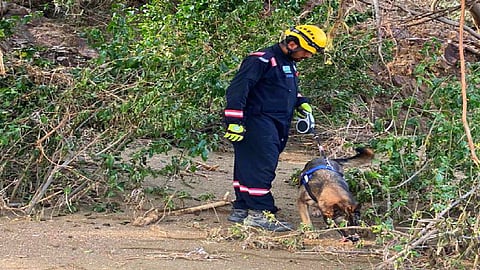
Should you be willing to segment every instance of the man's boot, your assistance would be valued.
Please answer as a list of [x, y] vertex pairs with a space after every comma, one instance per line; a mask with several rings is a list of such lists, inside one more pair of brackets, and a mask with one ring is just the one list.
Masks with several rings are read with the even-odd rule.
[[287, 222], [278, 221], [273, 214], [268, 214], [268, 212], [264, 213], [263, 211], [253, 211], [251, 210], [247, 217], [246, 217], [244, 221], [244, 225], [261, 228], [269, 231], [278, 232], [292, 231], [293, 229], [292, 225]]
[[248, 215], [248, 210], [244, 209], [232, 208], [232, 210], [230, 214], [227, 218], [227, 220], [236, 223], [242, 223], [244, 220]]

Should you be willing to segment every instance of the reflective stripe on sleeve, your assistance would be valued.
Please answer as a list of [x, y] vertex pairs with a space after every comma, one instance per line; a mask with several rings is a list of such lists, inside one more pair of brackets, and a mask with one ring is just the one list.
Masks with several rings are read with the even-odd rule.
[[264, 52], [254, 52], [249, 54], [252, 56], [262, 56], [266, 53]]
[[228, 109], [224, 111], [225, 118], [226, 117], [239, 118], [243, 118], [243, 111], [241, 110], [230, 110]]

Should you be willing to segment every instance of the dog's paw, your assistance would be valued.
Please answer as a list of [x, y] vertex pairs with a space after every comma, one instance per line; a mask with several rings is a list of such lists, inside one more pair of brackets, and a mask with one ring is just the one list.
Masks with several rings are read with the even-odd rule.
[[317, 218], [322, 217], [322, 213], [320, 209], [321, 208], [316, 207], [312, 206], [314, 207], [311, 206], [310, 209], [311, 215], [312, 217], [316, 217]]

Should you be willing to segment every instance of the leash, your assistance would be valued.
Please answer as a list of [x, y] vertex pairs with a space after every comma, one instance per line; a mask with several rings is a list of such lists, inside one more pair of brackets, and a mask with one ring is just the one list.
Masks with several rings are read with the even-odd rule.
[[331, 165], [331, 164], [326, 154], [325, 153], [323, 146], [322, 147], [320, 137], [315, 128], [312, 128], [311, 131], [314, 137], [313, 137], [317, 145], [320, 155], [324, 160], [327, 165], [331, 170], [335, 171]]
[[328, 159], [325, 153], [323, 146], [321, 144], [320, 138], [315, 128], [312, 128], [311, 133], [312, 133], [314, 137], [313, 137], [315, 141], [317, 144], [318, 149], [320, 154], [320, 156], [324, 158], [324, 160], [328, 161]]
[[315, 140], [321, 157], [323, 157], [326, 161], [327, 159], [323, 147], [322, 148], [320, 138], [319, 136], [315, 129], [315, 120], [312, 113], [307, 112], [303, 111], [305, 115], [305, 118], [299, 118], [297, 119], [296, 128], [297, 132], [301, 134], [313, 134]]

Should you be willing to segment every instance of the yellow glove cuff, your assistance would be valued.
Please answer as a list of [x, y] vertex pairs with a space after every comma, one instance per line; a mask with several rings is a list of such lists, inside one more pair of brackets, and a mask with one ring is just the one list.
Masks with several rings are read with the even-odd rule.
[[306, 103], [302, 103], [299, 107], [300, 109], [309, 113], [312, 113], [312, 106], [311, 108], [310, 104]]

